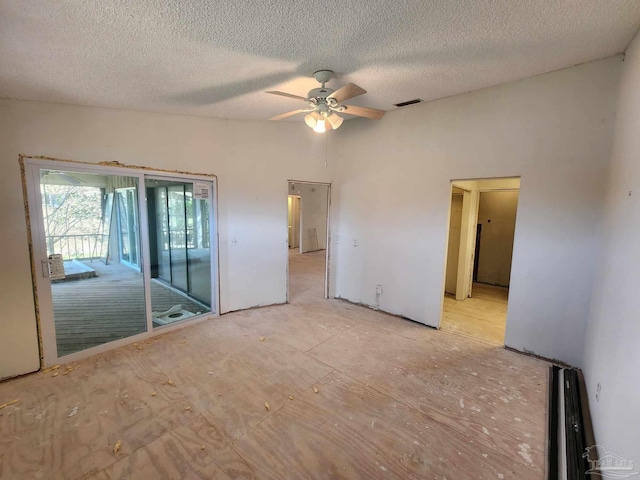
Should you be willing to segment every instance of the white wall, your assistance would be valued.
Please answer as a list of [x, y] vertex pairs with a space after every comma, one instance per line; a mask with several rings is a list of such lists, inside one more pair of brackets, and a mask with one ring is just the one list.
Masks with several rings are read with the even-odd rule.
[[346, 123], [335, 135], [336, 172], [334, 196], [338, 203], [333, 232], [336, 243], [332, 261], [332, 283], [338, 296], [371, 305], [376, 304], [375, 285], [382, 284], [385, 292], [379, 296], [379, 308], [437, 327], [441, 316], [451, 179], [522, 176], [512, 271], [506, 345], [581, 366], [583, 339], [594, 270], [594, 253], [599, 246], [598, 225], [604, 191], [601, 180], [606, 173], [614, 114], [614, 103], [622, 57], [618, 56], [521, 81], [386, 113], [380, 122], [359, 120]]
[[478, 282], [508, 287], [510, 276], [518, 197], [518, 191], [493, 191], [489, 192], [480, 192], [477, 223], [482, 225], [478, 264]]
[[[603, 246], [594, 285], [593, 300], [588, 326], [584, 355], [584, 372], [597, 443], [614, 453], [634, 462], [636, 472], [640, 469], [640, 302], [640, 91], [640, 34], [634, 40], [627, 51], [623, 65], [620, 89], [617, 105], [615, 128], [603, 226]], [[597, 383], [601, 383], [601, 392], [596, 399]]]
[[[0, 250], [4, 257], [0, 282], [0, 302], [5, 309], [0, 322], [0, 378], [38, 369], [38, 352], [25, 217], [18, 159], [19, 154], [38, 155], [89, 162], [116, 161], [126, 164], [178, 170], [196, 173], [213, 173], [219, 176], [219, 215], [221, 312], [286, 301], [287, 227], [287, 178], [325, 182], [331, 181], [330, 168], [325, 168], [325, 141], [329, 136], [316, 135], [301, 122], [266, 122], [230, 121], [193, 117], [5, 100], [0, 100], [0, 164], [3, 169], [0, 181]], [[229, 245], [234, 238], [237, 245]]]
[[[327, 226], [329, 186], [324, 185], [304, 184], [296, 183], [294, 189], [289, 192], [297, 194], [301, 197], [300, 221], [301, 220], [300, 235], [301, 253], [317, 250], [326, 249]], [[317, 248], [310, 243], [309, 231], [312, 227], [316, 229], [317, 239]]]

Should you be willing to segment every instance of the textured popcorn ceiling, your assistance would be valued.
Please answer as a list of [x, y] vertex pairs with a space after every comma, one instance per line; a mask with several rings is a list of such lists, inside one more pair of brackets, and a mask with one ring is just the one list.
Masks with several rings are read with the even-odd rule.
[[185, 1], [171, 0], [76, 0], [0, 0], [0, 97], [243, 119], [263, 119], [305, 105], [294, 100], [267, 95], [263, 91], [276, 89], [304, 96], [317, 85], [310, 75], [321, 67], [334, 70], [338, 77], [327, 85], [336, 88], [347, 82], [355, 82], [370, 92], [349, 103], [390, 110], [394, 103], [417, 98], [427, 101], [556, 70], [623, 52], [640, 26], [640, 0], [279, 0]]

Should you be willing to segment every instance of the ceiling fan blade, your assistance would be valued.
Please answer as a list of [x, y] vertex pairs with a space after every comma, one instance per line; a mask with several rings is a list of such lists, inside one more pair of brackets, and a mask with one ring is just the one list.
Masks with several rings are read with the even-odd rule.
[[301, 113], [308, 111], [307, 109], [300, 109], [296, 110], [285, 113], [269, 118], [269, 120], [280, 120], [296, 114]]
[[328, 97], [333, 98], [339, 103], [343, 103], [342, 102], [354, 97], [368, 92], [357, 85], [352, 83], [348, 83], [348, 84], [340, 88]]
[[357, 106], [343, 105], [345, 108], [344, 113], [361, 117], [364, 117], [377, 120], [381, 119], [386, 112], [383, 110]]
[[277, 95], [291, 98], [301, 100], [305, 102], [307, 102], [307, 98], [306, 98], [299, 96], [278, 91], [266, 91], [265, 93]]

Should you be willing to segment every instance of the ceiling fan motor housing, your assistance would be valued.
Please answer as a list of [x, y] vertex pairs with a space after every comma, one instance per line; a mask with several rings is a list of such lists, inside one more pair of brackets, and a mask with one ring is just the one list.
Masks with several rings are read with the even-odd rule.
[[309, 91], [308, 96], [309, 99], [325, 99], [333, 93], [334, 91], [333, 89], [324, 87], [319, 87], [321, 88], [316, 88]]

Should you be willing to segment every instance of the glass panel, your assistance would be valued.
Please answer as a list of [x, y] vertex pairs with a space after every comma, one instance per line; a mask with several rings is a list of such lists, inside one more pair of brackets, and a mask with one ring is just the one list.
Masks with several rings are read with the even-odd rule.
[[120, 249], [119, 256], [120, 260], [139, 268], [139, 253], [138, 241], [139, 237], [138, 228], [138, 211], [136, 190], [132, 188], [116, 190], [117, 208], [117, 219], [119, 231], [119, 245]]
[[[121, 258], [127, 262], [138, 262], [138, 233], [136, 187], [138, 180], [132, 177], [40, 169], [40, 187], [43, 204], [44, 229], [48, 255], [61, 254], [63, 260], [64, 276], [51, 281], [57, 352], [59, 357], [147, 331], [144, 278], [133, 269], [120, 263]], [[122, 190], [115, 187], [128, 187]]]
[[137, 222], [138, 212], [137, 197], [135, 189], [127, 189], [127, 209], [128, 215], [127, 219], [128, 223], [128, 231], [132, 233], [129, 238], [130, 244], [130, 263], [136, 266], [140, 265], [139, 259], [138, 238], [138, 220]]
[[187, 230], [185, 206], [185, 199], [184, 184], [168, 187], [168, 217], [170, 244], [172, 285], [184, 291], [188, 291], [188, 282], [186, 260], [186, 250]]
[[120, 260], [128, 262], [130, 261], [129, 246], [129, 234], [127, 217], [128, 218], [126, 197], [126, 193], [120, 190], [117, 194], [117, 205], [118, 213], [117, 217], [119, 228]]
[[[152, 268], [154, 264], [154, 259], [157, 263], [157, 277], [167, 282], [171, 283], [171, 267], [169, 243], [168, 209], [166, 188], [153, 188], [148, 190], [148, 198], [150, 199], [149, 210], [149, 219], [155, 218], [155, 224], [149, 226], [149, 231], [157, 231], [155, 246], [157, 253], [151, 255], [152, 259]], [[155, 215], [152, 215], [152, 208], [155, 208]], [[152, 277], [156, 276], [152, 271]]]
[[153, 326], [161, 326], [211, 311], [212, 294], [211, 289], [211, 254], [209, 237], [210, 227], [209, 200], [205, 198], [195, 198], [193, 184], [187, 182], [152, 179], [146, 178], [148, 217], [156, 219], [149, 227], [149, 243], [157, 247], [151, 250], [152, 296]]
[[193, 199], [193, 186], [188, 184], [185, 189], [188, 217], [187, 215], [188, 224], [187, 261], [189, 284], [189, 292], [193, 297], [207, 305], [211, 306], [211, 258], [209, 244], [209, 204], [207, 199]]

